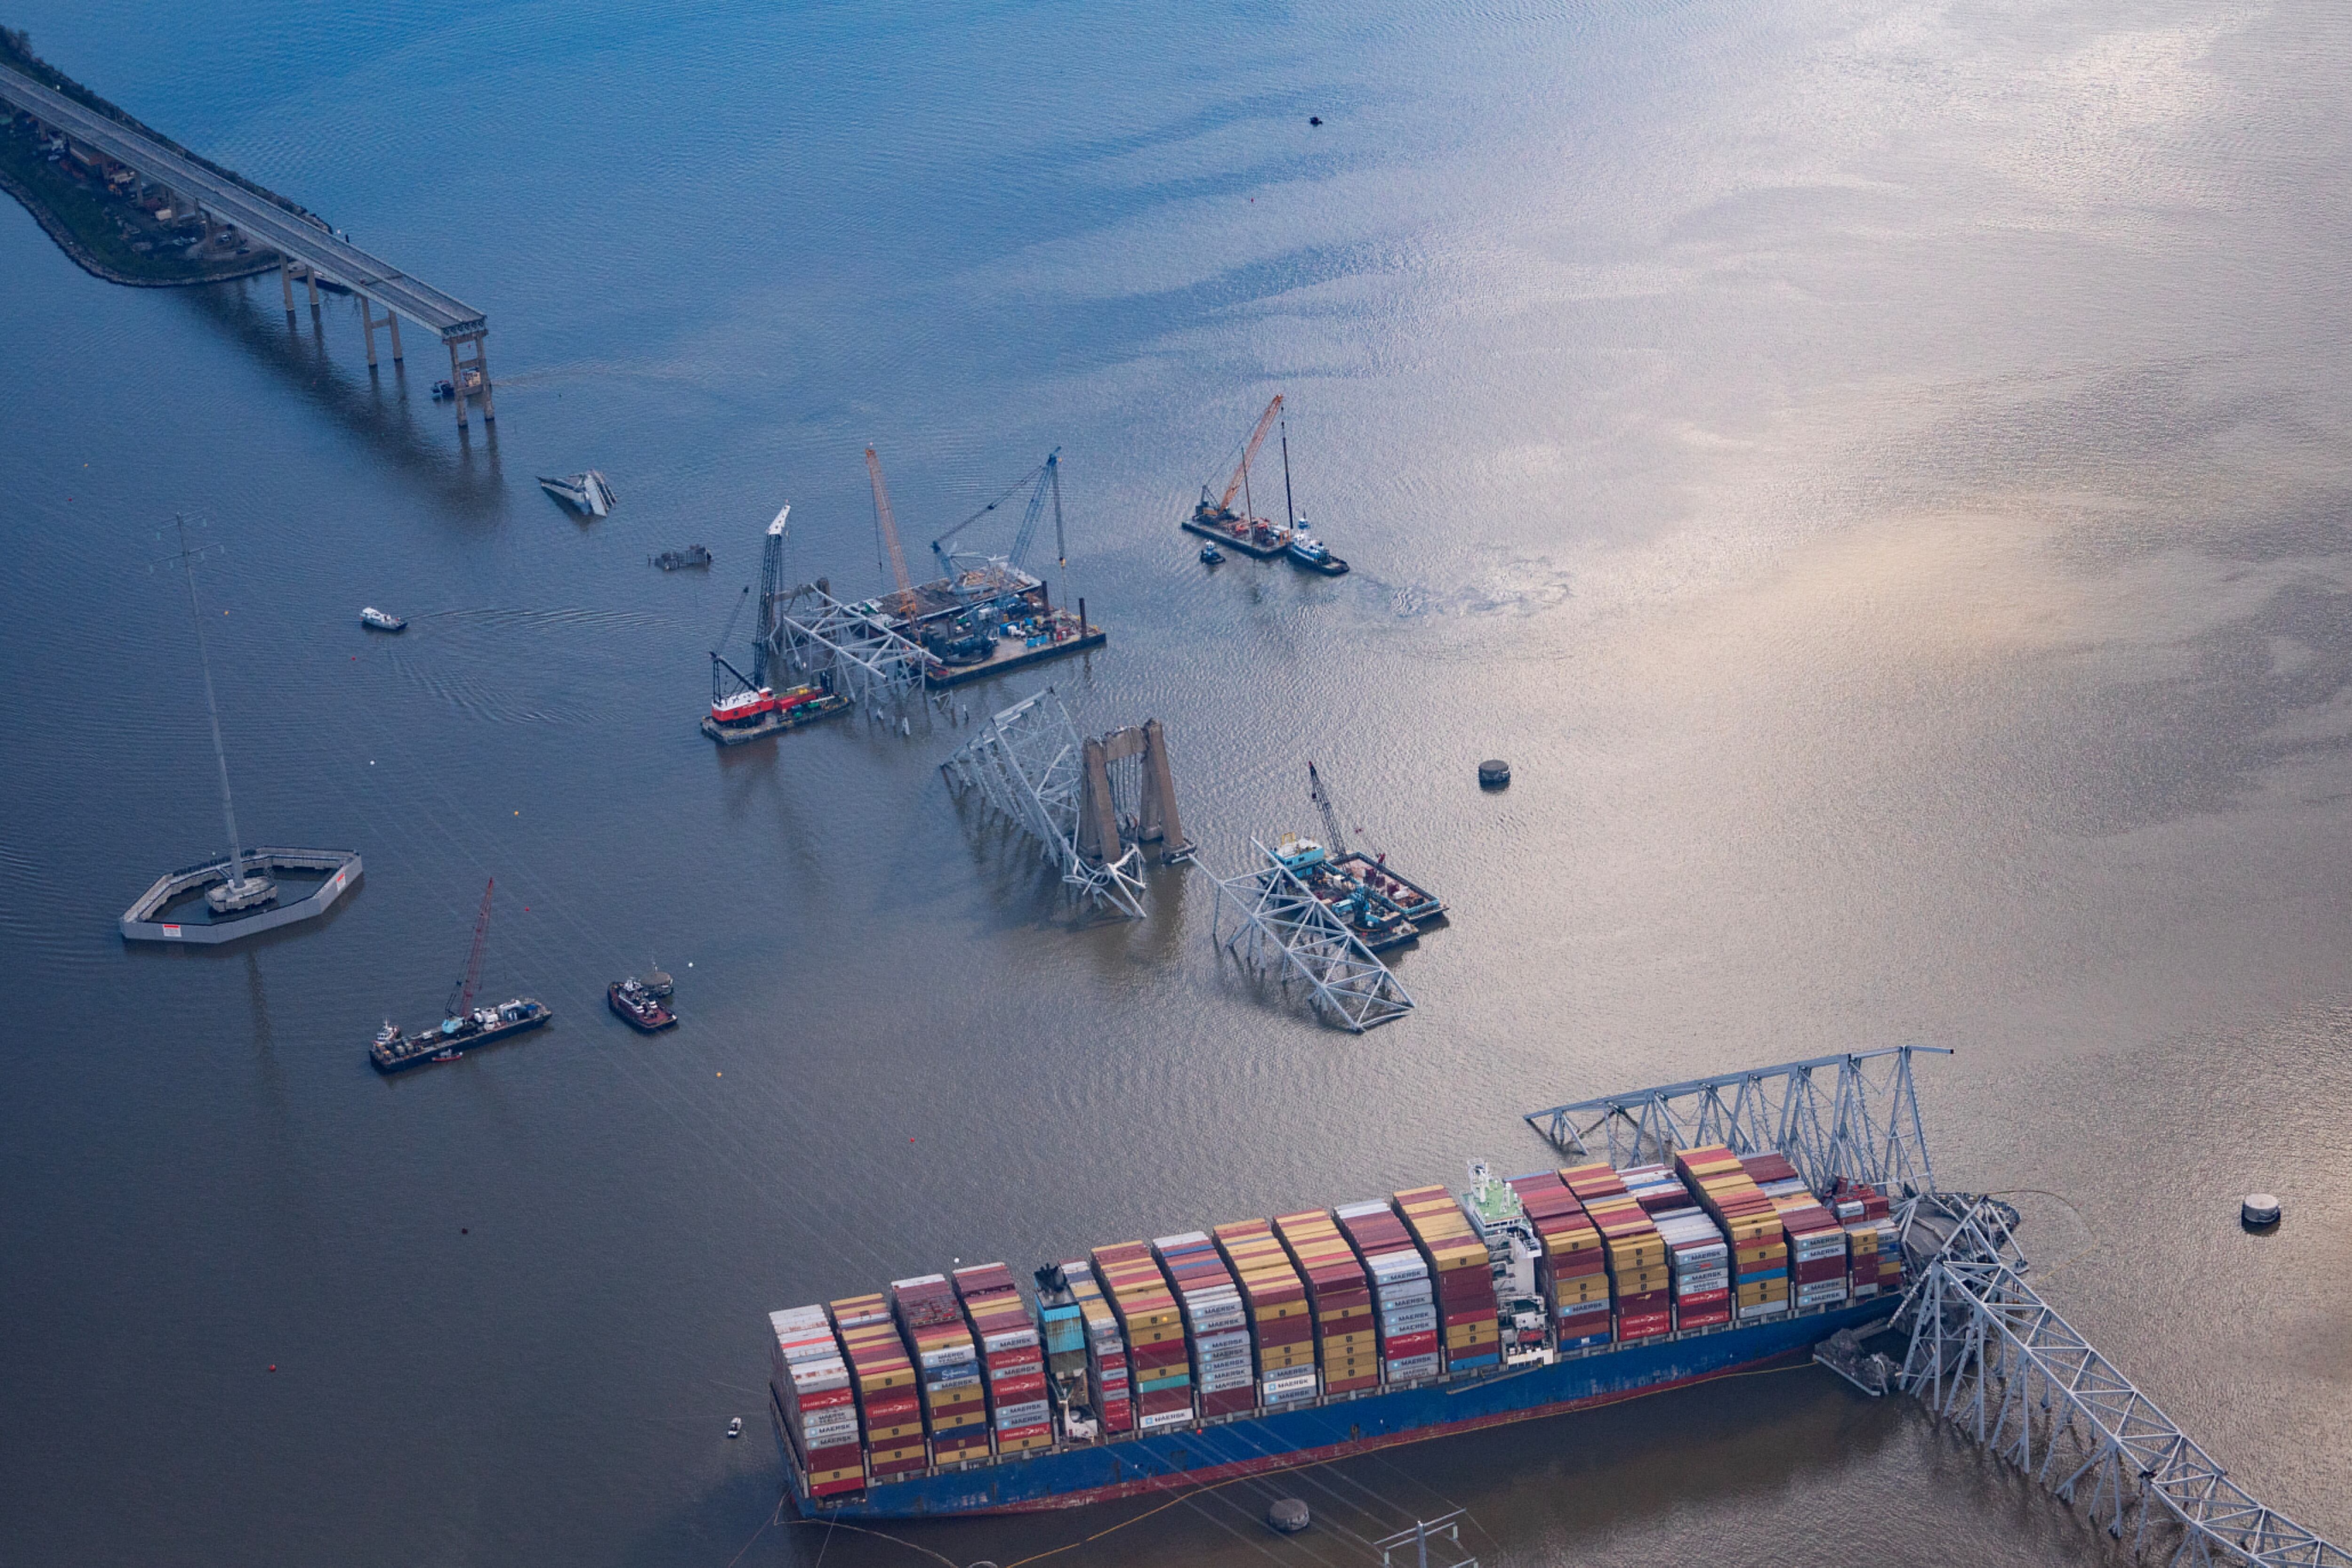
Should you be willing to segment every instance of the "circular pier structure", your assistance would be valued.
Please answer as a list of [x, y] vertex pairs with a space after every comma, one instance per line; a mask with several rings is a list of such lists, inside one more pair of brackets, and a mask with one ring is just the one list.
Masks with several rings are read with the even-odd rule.
[[2282, 1217], [2282, 1206], [2277, 1195], [2264, 1192], [2257, 1192], [2246, 1195], [2242, 1200], [2241, 1212], [2242, 1223], [2250, 1229], [2263, 1229], [2277, 1225]]
[[168, 873], [155, 881], [121, 917], [120, 931], [123, 940], [187, 945], [218, 945], [322, 916], [358, 881], [364, 868], [358, 852], [347, 850], [257, 847], [243, 852], [244, 879], [235, 880], [235, 868], [226, 858]]
[[1278, 1500], [1270, 1505], [1265, 1515], [1265, 1522], [1270, 1529], [1279, 1533], [1295, 1534], [1307, 1528], [1311, 1521], [1309, 1507], [1301, 1500], [1286, 1498]]
[[1480, 787], [1487, 789], [1500, 789], [1507, 786], [1511, 780], [1511, 771], [1507, 762], [1500, 759], [1490, 759], [1478, 763], [1477, 773]]

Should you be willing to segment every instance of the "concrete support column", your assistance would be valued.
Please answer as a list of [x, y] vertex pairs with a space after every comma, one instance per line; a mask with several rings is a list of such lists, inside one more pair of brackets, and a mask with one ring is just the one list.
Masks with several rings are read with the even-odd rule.
[[316, 279], [315, 268], [305, 266], [304, 275], [308, 291], [310, 307], [315, 313], [320, 308], [320, 302]]
[[487, 366], [487, 354], [484, 338], [478, 335], [474, 340], [476, 357], [475, 363], [481, 377], [480, 395], [485, 426], [496, 422], [491, 382]]
[[285, 312], [290, 317], [295, 313], [295, 306], [291, 289], [291, 277], [293, 263], [281, 258], [280, 272], [282, 294]]
[[392, 358], [398, 364], [403, 357], [396, 313], [387, 309], [380, 319], [375, 314], [376, 303], [362, 293], [359, 298], [362, 310], [362, 321], [366, 335], [368, 361], [371, 369], [378, 366], [375, 342], [376, 330], [387, 326], [391, 329]]
[[461, 430], [468, 426], [467, 398], [464, 368], [460, 363], [457, 342], [454, 339], [446, 341], [450, 362], [450, 382], [457, 425]]

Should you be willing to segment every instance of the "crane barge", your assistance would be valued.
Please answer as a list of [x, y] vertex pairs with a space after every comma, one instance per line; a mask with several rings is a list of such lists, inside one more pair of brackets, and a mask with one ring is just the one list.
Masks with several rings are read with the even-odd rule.
[[[1286, 525], [1277, 526], [1269, 519], [1255, 516], [1249, 483], [1249, 470], [1259, 449], [1280, 414], [1285, 398], [1277, 393], [1265, 407], [1244, 446], [1240, 460], [1220, 496], [1213, 501], [1205, 484], [1192, 514], [1181, 524], [1186, 530], [1258, 559], [1270, 559], [1287, 554], [1294, 531]], [[1244, 500], [1242, 510], [1235, 512], [1232, 504], [1237, 493]]]
[[387, 1075], [433, 1061], [452, 1061], [470, 1050], [543, 1026], [551, 1019], [551, 1012], [535, 998], [518, 997], [495, 1006], [475, 1007], [473, 1004], [481, 971], [495, 883], [492, 878], [486, 885], [466, 968], [449, 995], [443, 1020], [410, 1037], [388, 1018], [370, 1047], [370, 1059], [378, 1071]]

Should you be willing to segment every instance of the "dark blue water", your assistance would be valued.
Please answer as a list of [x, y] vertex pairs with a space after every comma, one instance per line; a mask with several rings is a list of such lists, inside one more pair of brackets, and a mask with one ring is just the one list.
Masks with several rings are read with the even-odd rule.
[[[907, 1563], [908, 1546], [783, 1522], [760, 1414], [762, 1313], [981, 1257], [1027, 1266], [1084, 1247], [1542, 1160], [1518, 1113], [1564, 1098], [1906, 1039], [1958, 1047], [1925, 1081], [1940, 1177], [2024, 1194], [2048, 1293], [2261, 1496], [2340, 1540], [2352, 1535], [2348, 785], [2347, 20], [2327, 7], [1138, 9], [317, 7], [22, 6], [12, 18], [58, 67], [488, 313], [499, 423], [458, 437], [420, 331], [404, 372], [367, 373], [352, 302], [284, 318], [276, 282], [133, 291], [80, 274], [13, 204], [0, 216], [0, 477], [7, 568], [0, 955], [16, 987], [0, 1122], [0, 1557], [27, 1562]], [[1454, 1504], [1484, 1563], [2106, 1560], [2105, 1538], [1926, 1419], [1801, 1370], [1360, 1462], [1297, 1483], [1327, 1528], [1277, 1542], [1251, 1486], [1189, 1500], [1057, 1560], [1368, 1562], [1362, 1540]], [[1109, 648], [1050, 676], [1087, 729], [1162, 719], [1202, 868], [1155, 875], [1147, 922], [1082, 927], [1031, 861], [950, 806], [936, 769], [963, 731], [845, 722], [722, 755], [694, 730], [711, 644], [788, 500], [795, 574], [882, 584], [860, 448], [872, 443], [914, 552], [1059, 445], [1073, 558], [1054, 586], [1112, 629]], [[1416, 1016], [1358, 1040], [1262, 998], [1213, 957], [1208, 873], [1239, 868], [1249, 837], [1310, 828], [1308, 756], [1381, 845], [1455, 905], [1454, 924], [1401, 962]], [[185, 609], [157, 532], [180, 510], [225, 548], [197, 568], [247, 837], [362, 849], [366, 882], [327, 923], [225, 955], [127, 952], [112, 922], [137, 890], [220, 837]], [[1174, 521], [1282, 391], [1300, 506], [1356, 571], [1336, 583], [1240, 562], [1207, 575]], [[467, 1062], [381, 1082], [362, 1052], [381, 1020], [432, 1017], [496, 876], [486, 989], [547, 999], [552, 1028]], [[956, 1564], [1051, 1551], [1140, 1510], [894, 1531]], [[681, 1030], [646, 1042], [599, 1010], [604, 982], [656, 958], [680, 978]], [[623, 496], [609, 521], [572, 521], [531, 480], [595, 464]], [[2286, 1199], [2275, 1237], [2234, 1228], [2249, 1187]], [[663, 575], [647, 555], [699, 541], [719, 568]], [[414, 617], [398, 641], [360, 631], [362, 603]], [[1501, 754], [1517, 782], [1482, 796], [1474, 763]]]

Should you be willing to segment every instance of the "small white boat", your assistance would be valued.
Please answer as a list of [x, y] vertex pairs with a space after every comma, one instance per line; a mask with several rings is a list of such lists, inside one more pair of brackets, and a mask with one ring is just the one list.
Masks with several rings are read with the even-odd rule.
[[601, 472], [592, 468], [566, 478], [539, 477], [538, 481], [548, 492], [572, 508], [591, 517], [606, 517], [616, 501], [615, 495]]
[[406, 619], [368, 605], [362, 610], [360, 616], [362, 626], [368, 628], [394, 633], [404, 631], [407, 624]]
[[738, 1417], [730, 1421], [726, 1436], [730, 1439], [740, 1438], [743, 1424], [741, 1418]]

